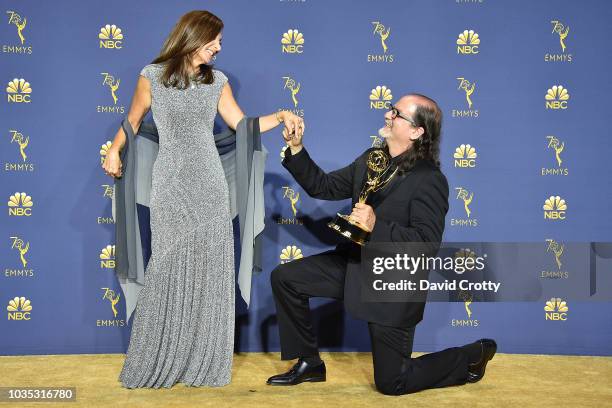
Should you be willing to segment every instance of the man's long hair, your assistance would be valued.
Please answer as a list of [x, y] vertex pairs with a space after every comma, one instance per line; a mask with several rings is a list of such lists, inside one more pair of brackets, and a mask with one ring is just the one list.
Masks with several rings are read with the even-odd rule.
[[[417, 103], [417, 108], [413, 117], [417, 127], [423, 127], [424, 133], [415, 141], [409, 150], [401, 154], [398, 164], [399, 170], [402, 173], [409, 171], [415, 164], [419, 160], [424, 160], [430, 162], [439, 168], [440, 166], [439, 155], [441, 136], [442, 116], [442, 112], [437, 103], [432, 99], [420, 94], [411, 94], [409, 95], [421, 97], [426, 103]], [[388, 153], [388, 146], [384, 140], [381, 147]]]
[[[222, 20], [210, 12], [203, 10], [194, 10], [183, 15], [176, 24], [167, 38], [158, 57], [152, 63], [161, 63], [165, 68], [161, 76], [161, 80], [165, 87], [188, 88], [191, 80], [189, 70], [192, 54], [204, 45], [214, 40], [224, 27]], [[200, 71], [196, 77], [195, 82], [207, 84], [211, 84], [214, 80], [212, 65], [200, 64]]]

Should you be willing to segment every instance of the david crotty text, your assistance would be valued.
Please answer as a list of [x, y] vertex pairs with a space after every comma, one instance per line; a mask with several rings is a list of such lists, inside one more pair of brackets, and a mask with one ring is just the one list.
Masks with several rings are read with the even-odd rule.
[[381, 291], [412, 291], [419, 290], [423, 291], [427, 290], [450, 291], [458, 290], [479, 291], [492, 291], [497, 293], [502, 283], [497, 283], [492, 281], [470, 282], [469, 280], [451, 281], [446, 280], [443, 282], [430, 282], [425, 279], [420, 280], [417, 290], [417, 282], [403, 279], [397, 282], [385, 282], [381, 280], [373, 280], [373, 286], [374, 290]]

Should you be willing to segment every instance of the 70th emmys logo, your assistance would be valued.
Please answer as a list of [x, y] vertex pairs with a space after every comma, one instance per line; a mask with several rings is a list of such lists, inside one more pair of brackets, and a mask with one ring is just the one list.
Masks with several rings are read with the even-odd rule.
[[283, 77], [284, 81], [285, 79], [284, 89], [289, 89], [291, 92], [291, 97], [294, 104], [294, 107], [297, 108], [298, 104], [297, 95], [300, 91], [301, 83], [297, 83], [295, 80], [290, 77]]
[[34, 171], [34, 164], [30, 162], [27, 162], [28, 156], [26, 153], [26, 149], [29, 144], [29, 136], [25, 136], [20, 132], [16, 130], [11, 129], [9, 130], [10, 140], [11, 144], [15, 143], [18, 147], [18, 152], [21, 159], [17, 162], [6, 162], [4, 166], [4, 171]]
[[24, 240], [18, 237], [11, 237], [9, 238], [13, 241], [10, 249], [14, 249], [18, 250], [20, 256], [20, 260], [24, 268], [26, 267], [28, 262], [25, 257], [25, 256], [29, 250], [30, 244], [29, 246], [29, 242], [24, 242]]
[[465, 211], [467, 218], [451, 218], [451, 226], [467, 226], [476, 227], [478, 224], [478, 220], [472, 217], [472, 212], [470, 206], [472, 202], [475, 194], [462, 187], [456, 187], [455, 189], [457, 192], [456, 199], [463, 201], [463, 207]]
[[99, 42], [99, 48], [110, 49], [122, 49], [122, 41], [124, 37], [121, 29], [115, 25], [110, 25], [108, 24], [100, 29], [100, 33], [98, 34]]
[[303, 53], [304, 42], [304, 38], [303, 34], [296, 29], [290, 29], [285, 33], [283, 33], [281, 40], [282, 49], [282, 53], [295, 54], [299, 54]]
[[547, 252], [552, 252], [554, 255], [557, 266], [560, 271], [562, 264], [561, 259], [560, 259], [562, 255], [564, 250], [564, 246], [561, 244], [552, 239], [546, 239], [547, 244], [548, 242]]
[[[301, 83], [296, 81], [295, 79], [289, 76], [282, 77], [284, 82], [283, 89], [288, 90], [291, 94], [292, 107], [284, 110], [289, 111], [300, 117], [304, 117], [304, 109], [298, 108], [299, 103], [298, 96], [301, 89]], [[284, 109], [279, 108], [279, 111]]]
[[564, 199], [559, 196], [551, 196], [546, 199], [543, 206], [544, 214], [544, 219], [555, 220], [565, 220], [566, 216], [567, 205]]
[[370, 109], [381, 109], [388, 110], [390, 106], [390, 102], [393, 97], [390, 89], [384, 85], [382, 86], [376, 86], [371, 92], [369, 96], [370, 102]]
[[566, 46], [565, 42], [564, 42], [567, 37], [569, 33], [569, 26], [565, 26], [560, 22], [556, 20], [554, 20], [550, 22], [553, 26], [552, 29], [552, 33], [554, 33], [558, 34], [559, 38], [560, 45], [563, 53], [565, 53], [567, 47]]
[[277, 219], [277, 223], [284, 225], [303, 225], [303, 220], [297, 217], [298, 208], [298, 204], [300, 200], [300, 193], [289, 186], [282, 186], [283, 194], [283, 199], [287, 200], [291, 208], [293, 216], [289, 218], [285, 218], [280, 215]]
[[458, 83], [457, 90], [463, 90], [465, 95], [465, 99], [467, 104], [467, 109], [452, 109], [452, 117], [474, 117], [474, 118], [479, 116], [479, 109], [472, 109], [473, 105], [472, 96], [475, 90], [476, 84], [475, 82], [471, 82], [467, 79], [463, 77], [457, 77]]
[[16, 297], [10, 300], [7, 307], [8, 315], [8, 320], [20, 321], [25, 320], [30, 320], [31, 316], [32, 308], [31, 301], [22, 296], [23, 297]]
[[547, 62], [572, 62], [573, 58], [572, 53], [567, 52], [566, 39], [570, 31], [569, 26], [564, 25], [563, 23], [557, 20], [553, 20], [550, 22], [552, 25], [552, 29], [551, 33], [557, 37], [558, 37], [561, 53], [557, 52], [552, 52], [544, 54], [544, 60]]
[[552, 239], [546, 239], [547, 244], [546, 253], [552, 253], [558, 270], [543, 270], [540, 274], [539, 278], [552, 279], [568, 278], [569, 274], [567, 271], [561, 271], [562, 263], [561, 258], [563, 254], [565, 249], [564, 245]]
[[32, 90], [31, 86], [29, 82], [22, 78], [20, 79], [16, 78], [11, 81], [10, 80], [6, 89], [8, 102], [11, 103], [30, 103]]
[[478, 34], [472, 30], [465, 30], [461, 33], [460, 33], [456, 41], [457, 47], [457, 54], [465, 54], [463, 55], [478, 54], [479, 50], [480, 39]]
[[477, 154], [475, 148], [469, 144], [462, 144], [456, 148], [453, 156], [454, 158], [454, 166], [461, 168], [472, 168], [476, 167], [476, 160]]
[[547, 301], [544, 308], [545, 312], [545, 320], [560, 321], [566, 321], [567, 317], [568, 307], [566, 302], [560, 298], [554, 298], [554, 297]]
[[118, 91], [120, 84], [120, 79], [113, 76], [108, 73], [104, 72], [100, 74], [104, 77], [103, 78], [102, 85], [108, 87], [110, 91], [113, 101], [113, 105], [105, 106], [97, 105], [97, 112], [102, 113], [125, 113], [125, 107], [123, 106], [117, 105], [118, 101], [117, 91]]
[[16, 143], [18, 144], [21, 157], [24, 162], [26, 161], [27, 156], [25, 152], [25, 148], [28, 146], [29, 142], [29, 135], [28, 137], [24, 137], [24, 135], [19, 132], [15, 130], [11, 130], [9, 131], [12, 135], [11, 143], [15, 142]]
[[21, 45], [3, 45], [2, 50], [4, 53], [25, 54], [32, 54], [32, 46], [25, 46], [26, 40], [23, 33], [26, 27], [27, 23], [27, 18], [20, 16], [16, 11], [7, 10], [6, 12], [8, 16], [8, 24], [16, 26], [17, 35], [19, 39]]
[[11, 249], [15, 249], [19, 254], [19, 259], [23, 268], [5, 268], [4, 273], [5, 277], [34, 277], [34, 269], [26, 269], [28, 262], [26, 255], [29, 251], [30, 247], [30, 243], [25, 241], [21, 238], [17, 236], [13, 236], [9, 238], [12, 240]]
[[32, 212], [33, 202], [31, 197], [24, 192], [17, 192], [12, 195], [9, 198], [8, 204], [9, 210], [8, 212], [9, 216], [31, 216]]
[[116, 105], [118, 101], [118, 96], [117, 98], [116, 91], [118, 90], [120, 83], [120, 79], [118, 78], [116, 79], [111, 75], [107, 73], [102, 73], [100, 74], [104, 77], [102, 85], [107, 85], [110, 89], [113, 100], [115, 105]]
[[[111, 200], [113, 199], [114, 193], [114, 185], [106, 184], [102, 184], [101, 186], [103, 190], [102, 196]], [[107, 225], [114, 224], [115, 222], [114, 218], [111, 216], [98, 216], [97, 219], [97, 224], [103, 224]]]
[[373, 31], [373, 35], [379, 37], [381, 46], [383, 53], [381, 54], [368, 54], [367, 58], [368, 62], [388, 62], [390, 63], [394, 61], [394, 55], [388, 52], [389, 50], [386, 40], [389, 38], [390, 32], [390, 28], [384, 26], [380, 21], [375, 21], [371, 23], [374, 27]]
[[23, 35], [23, 31], [27, 24], [27, 18], [23, 18], [17, 13], [13, 11], [8, 10], [6, 13], [9, 15], [8, 24], [12, 24], [16, 26], [18, 36], [20, 40], [22, 45], [25, 43], [25, 38]]
[[461, 290], [458, 295], [459, 299], [463, 300], [465, 312], [466, 312], [467, 319], [451, 319], [450, 323], [452, 327], [477, 327], [480, 323], [478, 319], [473, 319], [472, 317], [473, 313], [471, 308], [473, 301], [473, 295], [467, 291]]
[[570, 173], [567, 167], [561, 167], [563, 161], [561, 155], [565, 148], [565, 142], [563, 142], [554, 136], [546, 136], [547, 141], [548, 139], [547, 148], [554, 150], [554, 155], [557, 167], [549, 168], [542, 167], [541, 172], [541, 176], [553, 175], [566, 176]]
[[545, 97], [546, 102], [545, 105], [546, 109], [559, 110], [564, 110], [568, 108], [568, 103], [570, 96], [566, 88], [560, 85], [555, 85], [547, 90]]
[[290, 201], [293, 214], [294, 218], [297, 214], [297, 209], [296, 204], [299, 202], [300, 194], [288, 186], [284, 186], [283, 189], [284, 193], [282, 197], [287, 199]]
[[114, 319], [96, 319], [96, 327], [121, 327], [125, 326], [125, 319], [117, 319], [118, 314], [117, 305], [121, 299], [121, 295], [113, 290], [106, 287], [101, 288], [104, 292], [102, 299], [104, 300], [108, 300], [110, 304]]

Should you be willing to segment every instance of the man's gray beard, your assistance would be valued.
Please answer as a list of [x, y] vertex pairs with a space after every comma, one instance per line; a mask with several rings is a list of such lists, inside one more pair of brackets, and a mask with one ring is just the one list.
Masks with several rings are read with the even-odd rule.
[[389, 127], [385, 126], [384, 126], [378, 130], [378, 135], [383, 138], [386, 139], [391, 136], [391, 130]]

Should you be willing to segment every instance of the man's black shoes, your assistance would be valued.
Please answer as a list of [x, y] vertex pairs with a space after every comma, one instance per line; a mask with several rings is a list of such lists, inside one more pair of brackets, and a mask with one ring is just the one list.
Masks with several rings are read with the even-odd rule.
[[468, 377], [467, 381], [471, 383], [478, 382], [484, 376], [486, 367], [488, 361], [492, 359], [497, 349], [497, 345], [495, 341], [491, 339], [481, 339], [476, 342], [476, 344], [479, 344], [481, 349], [480, 358], [477, 362], [468, 364]]
[[316, 365], [309, 364], [301, 358], [288, 372], [270, 377], [267, 381], [267, 385], [295, 385], [304, 382], [322, 382], [326, 380], [326, 368], [323, 361]]

